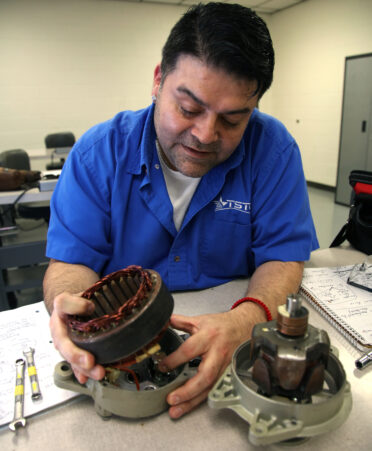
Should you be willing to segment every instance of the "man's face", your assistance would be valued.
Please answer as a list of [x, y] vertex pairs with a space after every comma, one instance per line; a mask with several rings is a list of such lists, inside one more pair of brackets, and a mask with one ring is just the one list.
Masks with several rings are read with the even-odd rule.
[[157, 136], [166, 161], [171, 168], [191, 177], [200, 177], [207, 173], [210, 169], [227, 159], [234, 151], [241, 140], [251, 114], [257, 104], [258, 96], [255, 92], [257, 87], [257, 83], [237, 78], [220, 69], [207, 65], [197, 58], [189, 55], [181, 55], [174, 70], [168, 74], [162, 84], [159, 66], [155, 69], [154, 83], [152, 93], [157, 96], [154, 120]]

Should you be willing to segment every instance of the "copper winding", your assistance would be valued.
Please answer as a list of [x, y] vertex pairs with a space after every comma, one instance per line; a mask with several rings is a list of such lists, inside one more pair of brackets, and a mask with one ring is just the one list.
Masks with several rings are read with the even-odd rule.
[[285, 335], [291, 336], [295, 337], [300, 336], [305, 334], [307, 329], [308, 323], [308, 311], [304, 308], [299, 309], [296, 316], [291, 316], [287, 311], [285, 305], [278, 306], [277, 325], [278, 331]]
[[[139, 266], [131, 265], [124, 269], [112, 273], [104, 277], [84, 292], [81, 296], [87, 299], [100, 299], [106, 303], [103, 291], [105, 287], [111, 286], [117, 293], [111, 293], [110, 300], [111, 300], [110, 309], [112, 304], [120, 305], [113, 313], [107, 314], [85, 321], [81, 321], [81, 317], [73, 316], [68, 319], [69, 326], [75, 330], [84, 333], [90, 333], [98, 331], [119, 323], [124, 319], [131, 315], [134, 309], [140, 307], [142, 301], [148, 294], [151, 290], [153, 285], [151, 278], [148, 272], [144, 270]], [[95, 304], [97, 310], [105, 310], [99, 305]], [[121, 299], [129, 297], [130, 296], [121, 306]], [[139, 280], [139, 287], [134, 281]], [[127, 282], [127, 287], [122, 282]], [[131, 293], [136, 290], [135, 294]]]

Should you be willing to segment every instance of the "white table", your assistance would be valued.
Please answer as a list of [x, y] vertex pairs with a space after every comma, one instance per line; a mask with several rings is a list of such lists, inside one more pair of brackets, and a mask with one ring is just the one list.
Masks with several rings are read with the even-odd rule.
[[[81, 451], [122, 450], [201, 450], [205, 451], [246, 450], [258, 449], [248, 442], [248, 424], [230, 410], [213, 410], [205, 403], [189, 414], [179, 420], [173, 421], [166, 412], [150, 419], [138, 420], [127, 420], [116, 416], [105, 422], [95, 413], [92, 399], [81, 396], [65, 404], [28, 419], [26, 428], [22, 428], [15, 434], [5, 427], [0, 430], [0, 449], [7, 450], [28, 451], [32, 449], [64, 451], [68, 448]], [[366, 451], [371, 449], [370, 438], [372, 395], [372, 367], [367, 368], [361, 372], [355, 369], [354, 361], [360, 354], [315, 311], [309, 305], [310, 323], [328, 331], [332, 344], [339, 349], [339, 356], [351, 385], [353, 400], [353, 406], [350, 416], [340, 428], [323, 435], [312, 438], [307, 442], [293, 449], [304, 451], [313, 450], [342, 451]], [[200, 314], [227, 310], [233, 301], [245, 295], [247, 280], [238, 280], [227, 284], [198, 292], [184, 292], [175, 294], [175, 312], [185, 314]], [[279, 449], [273, 445], [265, 449]]]
[[[26, 203], [37, 202], [50, 201], [53, 191], [40, 191], [39, 188], [33, 188], [29, 190], [20, 198], [19, 203]], [[22, 194], [24, 190], [17, 190], [13, 191], [4, 191], [0, 192], [0, 205], [6, 205], [11, 204]]]

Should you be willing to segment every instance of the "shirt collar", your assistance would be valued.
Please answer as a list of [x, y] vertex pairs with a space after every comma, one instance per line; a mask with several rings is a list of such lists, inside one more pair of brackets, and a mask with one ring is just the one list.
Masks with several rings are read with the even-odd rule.
[[140, 133], [141, 135], [138, 140], [138, 145], [137, 152], [130, 152], [130, 159], [127, 168], [128, 172], [134, 174], [141, 174], [143, 167], [148, 172], [153, 160], [155, 154], [157, 159], [155, 140], [156, 142], [156, 134], [154, 124], [154, 104], [152, 104], [144, 111], [146, 116], [144, 118], [142, 130], [136, 130], [136, 133]]

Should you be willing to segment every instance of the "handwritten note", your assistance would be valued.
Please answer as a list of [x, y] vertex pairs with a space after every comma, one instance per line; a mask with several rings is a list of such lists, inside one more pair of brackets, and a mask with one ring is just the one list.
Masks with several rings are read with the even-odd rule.
[[358, 339], [366, 344], [372, 344], [372, 293], [348, 284], [347, 281], [353, 266], [342, 266], [344, 267], [324, 268], [309, 268], [305, 269], [301, 287], [315, 300], [317, 304], [329, 314], [332, 319], [341, 324], [348, 330]]
[[0, 426], [8, 423], [13, 420], [15, 379], [16, 378], [15, 361], [21, 358], [25, 359], [23, 352], [31, 347], [35, 350], [34, 358], [40, 385], [42, 396], [40, 400], [35, 401], [31, 400], [31, 389], [26, 364], [25, 377], [24, 417], [26, 417], [61, 403], [77, 395], [76, 393], [60, 389], [54, 385], [53, 375], [55, 365], [63, 359], [53, 345], [49, 330], [49, 316], [43, 302], [42, 302], [0, 313]]

